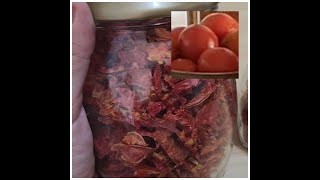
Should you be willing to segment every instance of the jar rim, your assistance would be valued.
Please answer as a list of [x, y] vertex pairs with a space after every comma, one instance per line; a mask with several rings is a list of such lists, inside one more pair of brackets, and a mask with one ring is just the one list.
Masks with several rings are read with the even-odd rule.
[[167, 17], [157, 18], [148, 19], [140, 20], [97, 20], [95, 21], [96, 27], [96, 29], [110, 29], [121, 30], [123, 29], [130, 30], [149, 29], [158, 27], [163, 26], [171, 26], [171, 17], [165, 16]]
[[218, 2], [125, 2], [88, 2], [88, 4], [95, 20], [141, 20], [145, 19], [161, 17], [170, 16], [171, 11], [194, 11], [213, 10], [217, 9]]

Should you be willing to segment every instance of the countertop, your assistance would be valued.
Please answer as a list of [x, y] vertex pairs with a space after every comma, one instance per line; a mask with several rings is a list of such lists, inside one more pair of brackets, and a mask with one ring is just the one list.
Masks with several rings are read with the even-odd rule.
[[225, 174], [223, 178], [248, 178], [248, 153], [245, 151], [241, 149], [236, 146], [234, 146], [229, 160], [227, 165]]

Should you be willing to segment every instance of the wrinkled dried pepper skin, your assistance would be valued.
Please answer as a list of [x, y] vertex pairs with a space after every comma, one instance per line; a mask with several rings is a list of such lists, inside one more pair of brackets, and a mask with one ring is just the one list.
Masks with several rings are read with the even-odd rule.
[[225, 157], [225, 147], [230, 146], [232, 119], [236, 111], [235, 91], [232, 80], [222, 80], [172, 79], [170, 75], [170, 23], [162, 27], [140, 31], [124, 30], [120, 31], [98, 30], [96, 48], [92, 57], [88, 75], [84, 88], [84, 105], [93, 133], [96, 162], [96, 171], [100, 177], [208, 177]]

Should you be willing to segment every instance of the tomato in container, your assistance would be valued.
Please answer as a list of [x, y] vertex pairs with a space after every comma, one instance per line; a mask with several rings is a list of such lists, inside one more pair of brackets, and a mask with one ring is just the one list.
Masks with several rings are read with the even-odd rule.
[[211, 9], [217, 6], [217, 3], [168, 3], [158, 2], [157, 7], [153, 2], [143, 3], [88, 3], [91, 9], [96, 22], [96, 42], [84, 88], [84, 106], [93, 134], [96, 173], [98, 177], [109, 178], [134, 177], [184, 177], [188, 178], [201, 177], [221, 177], [224, 173], [225, 166], [232, 148], [232, 132], [233, 120], [236, 119], [237, 103], [235, 80], [173, 79], [170, 74], [171, 70], [171, 21], [170, 14], [171, 10], [202, 9]]
[[188, 59], [177, 58], [179, 59], [175, 59], [171, 64], [171, 68], [177, 70], [184, 71], [188, 71], [192, 72], [196, 70], [196, 65], [192, 60]]
[[190, 59], [196, 62], [201, 54], [201, 53], [210, 48], [218, 47], [218, 39], [214, 32], [212, 31], [207, 27], [203, 25], [199, 24], [196, 24], [189, 26], [182, 31], [179, 37], [179, 44], [180, 57]]
[[238, 71], [238, 64], [239, 64], [238, 60], [238, 56], [230, 50], [226, 48], [218, 47], [214, 48], [208, 49], [202, 53], [197, 62], [198, 66], [198, 71], [201, 72], [227, 72]]
[[235, 19], [231, 16], [225, 13], [214, 13], [207, 15], [203, 20], [202, 18], [201, 24], [206, 26], [210, 28], [213, 32], [215, 32], [219, 39], [219, 42], [221, 42], [229, 32], [240, 29], [239, 28], [239, 25], [236, 19]]
[[[208, 11], [204, 12], [196, 11], [189, 11], [189, 25], [186, 27], [179, 27], [172, 29], [171, 35], [172, 37], [172, 63], [173, 75], [178, 75], [178, 77], [183, 77], [183, 75], [200, 77], [213, 75], [209, 78], [230, 77], [228, 78], [238, 77], [239, 65], [238, 57], [239, 55], [239, 37], [238, 20], [237, 22], [238, 16], [234, 16], [238, 14], [238, 12], [214, 12]], [[189, 60], [193, 60], [192, 64]], [[235, 17], [233, 17], [228, 14], [231, 14]], [[202, 19], [200, 24], [200, 17]]]
[[178, 44], [179, 37], [181, 33], [185, 28], [186, 27], [177, 27], [171, 30], [171, 38], [172, 48], [178, 48], [179, 46], [179, 42]]

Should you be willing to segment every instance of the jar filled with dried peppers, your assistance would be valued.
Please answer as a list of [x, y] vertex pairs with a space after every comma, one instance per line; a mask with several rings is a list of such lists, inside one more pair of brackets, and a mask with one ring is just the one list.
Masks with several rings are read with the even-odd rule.
[[[101, 177], [222, 177], [232, 146], [231, 137], [233, 122], [236, 117], [237, 104], [236, 99], [236, 85], [234, 80], [173, 79], [170, 75], [171, 53], [171, 27], [170, 10], [192, 10], [213, 9], [217, 7], [216, 3], [160, 3], [88, 3], [96, 21], [96, 47], [91, 59], [89, 70], [84, 88], [84, 105], [93, 134], [96, 168], [96, 173]], [[117, 11], [125, 13], [120, 16]]]

